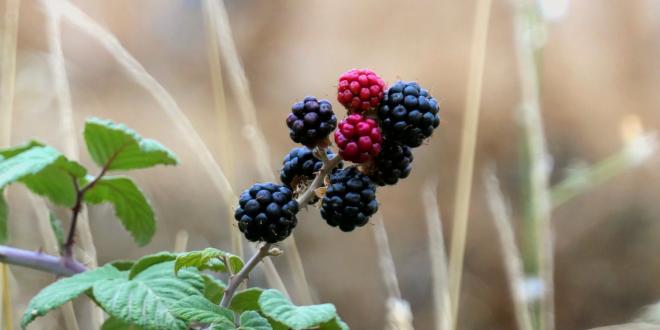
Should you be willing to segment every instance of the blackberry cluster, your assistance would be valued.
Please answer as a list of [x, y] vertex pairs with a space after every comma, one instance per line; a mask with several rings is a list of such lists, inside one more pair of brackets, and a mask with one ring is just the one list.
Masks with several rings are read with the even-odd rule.
[[[312, 150], [306, 147], [299, 147], [297, 148], [293, 148], [285, 157], [283, 161], [283, 166], [280, 172], [280, 178], [283, 184], [290, 188], [295, 190], [301, 181], [307, 181], [312, 180], [317, 172], [321, 169], [323, 162], [315, 156]], [[334, 153], [330, 149], [326, 149], [326, 154], [328, 158], [334, 157]], [[341, 162], [338, 168], [342, 167]]]
[[377, 212], [378, 208], [378, 202], [376, 199], [376, 187], [371, 180], [354, 166], [341, 170], [330, 176], [330, 184], [327, 189], [321, 205], [321, 214], [328, 224], [334, 227], [339, 227], [342, 231], [347, 232], [351, 231], [358, 227], [364, 226], [368, 221], [370, 216]]
[[346, 72], [340, 76], [339, 80], [337, 100], [343, 105], [352, 113], [361, 113], [368, 111], [377, 107], [383, 98], [386, 87], [385, 82], [374, 72], [368, 69], [353, 69]]
[[434, 98], [429, 95], [428, 91], [422, 88], [415, 82], [407, 82], [399, 81], [390, 87], [386, 93], [382, 102], [378, 110], [378, 116], [383, 131], [387, 138], [397, 141], [410, 147], [417, 147], [421, 145], [425, 139], [431, 136], [435, 128], [438, 127], [440, 120], [438, 114], [439, 108], [438, 103]]
[[[276, 243], [289, 236], [297, 223], [296, 215], [300, 207], [316, 203], [321, 198], [320, 214], [328, 224], [348, 232], [365, 225], [379, 207], [376, 197], [376, 186], [394, 185], [411, 174], [414, 148], [419, 146], [434, 133], [440, 122], [438, 102], [428, 92], [415, 82], [398, 81], [388, 89], [386, 83], [374, 72], [368, 69], [354, 69], [341, 74], [337, 88], [337, 99], [347, 110], [347, 116], [338, 123], [330, 102], [309, 96], [294, 104], [286, 120], [292, 140], [305, 146], [291, 149], [284, 159], [280, 175], [283, 186], [272, 183], [256, 184], [241, 194], [235, 216], [240, 229], [248, 240]], [[324, 161], [316, 157], [321, 152], [325, 152], [329, 160], [340, 156], [342, 160], [360, 164], [345, 168], [336, 160], [324, 165]], [[333, 132], [334, 141], [339, 151], [337, 157], [330, 149], [329, 134]], [[329, 164], [337, 166], [329, 173], [322, 169]], [[322, 178], [318, 175], [329, 175]]]
[[318, 100], [314, 97], [308, 96], [303, 101], [295, 103], [292, 107], [292, 111], [285, 120], [290, 131], [290, 136], [293, 141], [304, 145], [311, 148], [324, 141], [331, 132], [336, 128], [337, 119], [328, 100]]
[[340, 155], [346, 160], [356, 163], [363, 163], [369, 161], [380, 153], [382, 140], [381, 132], [376, 121], [358, 114], [352, 114], [339, 123], [339, 129], [335, 131], [334, 136], [335, 141], [340, 151]]
[[413, 154], [410, 147], [386, 140], [380, 153], [375, 159], [370, 169], [369, 177], [379, 186], [394, 185], [401, 179], [407, 178], [412, 169]]
[[293, 195], [291, 190], [287, 187], [271, 183], [258, 183], [241, 193], [239, 200], [239, 207], [236, 209], [234, 217], [238, 222], [238, 226], [241, 231], [249, 241], [264, 241], [270, 243], [276, 243], [288, 237], [297, 223], [296, 215], [299, 209], [298, 203], [292, 199]]

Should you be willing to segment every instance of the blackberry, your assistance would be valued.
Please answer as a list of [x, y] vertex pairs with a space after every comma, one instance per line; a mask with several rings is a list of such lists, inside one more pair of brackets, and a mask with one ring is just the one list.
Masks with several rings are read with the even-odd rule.
[[380, 153], [382, 140], [381, 131], [376, 121], [370, 118], [365, 117], [359, 114], [351, 114], [339, 123], [339, 129], [334, 132], [334, 139], [340, 151], [339, 152], [343, 159], [349, 161], [356, 163], [363, 163], [372, 159]]
[[292, 112], [287, 116], [286, 123], [290, 130], [290, 136], [293, 141], [304, 145], [311, 148], [324, 141], [329, 134], [336, 128], [337, 119], [328, 100], [318, 100], [314, 97], [308, 96], [302, 101], [295, 103], [292, 107]]
[[[299, 147], [297, 148], [293, 148], [285, 157], [283, 161], [283, 166], [280, 172], [280, 178], [283, 184], [292, 189], [295, 190], [300, 183], [311, 180], [315, 177], [315, 173], [321, 170], [323, 162], [315, 156], [313, 150], [306, 147]], [[330, 149], [326, 149], [327, 158], [333, 158], [335, 155]], [[337, 167], [342, 168], [342, 162]]]
[[342, 74], [339, 79], [337, 100], [348, 109], [350, 113], [360, 113], [376, 108], [383, 98], [386, 86], [383, 80], [374, 72], [368, 69], [352, 69]]
[[397, 183], [399, 179], [403, 179], [409, 176], [412, 169], [412, 165], [413, 157], [411, 148], [407, 146], [385, 140], [381, 152], [375, 159], [370, 169], [369, 177], [379, 186], [389, 185], [393, 185]]
[[426, 89], [421, 88], [416, 82], [407, 82], [399, 81], [390, 87], [385, 94], [384, 98], [378, 110], [378, 116], [384, 134], [389, 138], [400, 142], [410, 147], [416, 147], [421, 145], [423, 140], [431, 136], [435, 128], [437, 128], [440, 120], [438, 114], [439, 108], [438, 103], [435, 98], [431, 97]]
[[292, 191], [288, 188], [284, 186], [271, 183], [258, 183], [241, 193], [239, 200], [239, 207], [236, 209], [234, 217], [238, 222], [238, 226], [241, 231], [249, 241], [264, 241], [270, 243], [275, 243], [283, 240], [290, 235], [297, 222], [298, 203], [292, 199]]
[[351, 231], [358, 227], [364, 226], [368, 221], [369, 217], [378, 211], [378, 202], [375, 195], [376, 187], [370, 179], [365, 175], [358, 171], [356, 167], [352, 166], [338, 171], [330, 176], [330, 183], [322, 200], [321, 210], [321, 214], [328, 224], [334, 227], [338, 226], [342, 231], [347, 232]]

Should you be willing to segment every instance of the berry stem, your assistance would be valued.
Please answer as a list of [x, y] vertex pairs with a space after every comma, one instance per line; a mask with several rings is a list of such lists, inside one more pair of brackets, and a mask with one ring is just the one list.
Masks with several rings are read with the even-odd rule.
[[317, 157], [323, 161], [323, 165], [321, 169], [310, 185], [309, 185], [305, 191], [300, 194], [296, 200], [300, 207], [306, 206], [310, 201], [314, 198], [316, 189], [322, 186], [326, 177], [334, 168], [338, 166], [342, 159], [342, 157], [338, 155], [334, 156], [332, 159], [328, 159], [325, 148], [318, 148], [318, 146], [315, 150]]
[[257, 253], [251, 257], [241, 270], [235, 275], [230, 277], [228, 285], [224, 292], [223, 297], [221, 301], [221, 307], [228, 307], [235, 292], [239, 286], [243, 281], [247, 279], [250, 273], [256, 266], [260, 262], [265, 258], [274, 254], [270, 252], [272, 244], [266, 243], [260, 247]]

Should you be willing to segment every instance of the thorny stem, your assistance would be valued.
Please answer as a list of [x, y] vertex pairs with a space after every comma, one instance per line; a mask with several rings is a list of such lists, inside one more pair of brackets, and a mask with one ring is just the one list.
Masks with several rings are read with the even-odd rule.
[[223, 307], [228, 307], [234, 294], [236, 290], [243, 281], [247, 279], [251, 271], [255, 268], [258, 263], [271, 254], [270, 250], [272, 245], [273, 244], [267, 243], [260, 247], [257, 253], [251, 257], [242, 269], [235, 275], [230, 278], [229, 283], [227, 287], [224, 292], [222, 300], [220, 305]]
[[[251, 257], [242, 269], [237, 274], [230, 276], [227, 287], [224, 292], [223, 297], [220, 303], [221, 307], [228, 307], [235, 292], [242, 282], [247, 279], [251, 271], [255, 268], [258, 263], [267, 257], [278, 254], [271, 250], [272, 244], [266, 243], [260, 247], [257, 253]], [[322, 160], [323, 164], [313, 181], [309, 185], [298, 197], [296, 200], [300, 208], [308, 205], [315, 195], [317, 189], [323, 185], [325, 179], [332, 170], [338, 166], [342, 159], [339, 155], [335, 156], [329, 160], [326, 153], [326, 148], [318, 147], [314, 150], [315, 156]]]

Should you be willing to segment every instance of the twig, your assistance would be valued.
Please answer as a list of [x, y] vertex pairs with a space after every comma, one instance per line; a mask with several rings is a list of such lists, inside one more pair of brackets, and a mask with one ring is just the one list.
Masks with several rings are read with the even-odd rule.
[[176, 234], [174, 248], [173, 252], [178, 253], [184, 252], [186, 251], [189, 238], [189, 233], [185, 230], [179, 230]]
[[457, 329], [460, 291], [466, 240], [473, 171], [481, 96], [487, 37], [491, 4], [491, 0], [479, 0], [476, 7], [467, 89], [465, 111], [461, 144], [457, 185], [455, 198], [453, 226], [451, 241], [451, 253], [448, 278], [449, 282], [451, 306], [452, 311], [453, 329]]
[[46, 272], [62, 276], [70, 276], [85, 271], [87, 267], [75, 260], [62, 257], [53, 256], [47, 254], [0, 245], [0, 262], [21, 266]]
[[244, 266], [239, 273], [231, 277], [229, 281], [228, 285], [223, 294], [223, 297], [220, 305], [223, 307], [228, 307], [234, 294], [236, 290], [243, 281], [247, 279], [251, 271], [255, 268], [258, 263], [268, 256], [272, 255], [271, 252], [271, 243], [266, 243], [261, 246], [256, 254], [253, 255]]
[[324, 184], [324, 181], [328, 174], [330, 174], [332, 170], [338, 166], [342, 159], [339, 155], [335, 156], [331, 159], [328, 159], [325, 155], [325, 149], [318, 148], [314, 151], [320, 156], [320, 159], [324, 161], [321, 169], [317, 175], [306, 189], [300, 194], [296, 200], [300, 207], [307, 205], [315, 196], [316, 190]]
[[494, 219], [502, 250], [505, 267], [508, 278], [515, 310], [515, 315], [519, 330], [532, 330], [532, 324], [529, 306], [527, 304], [524, 288], [525, 279], [521, 256], [515, 242], [515, 238], [509, 209], [505, 203], [498, 181], [493, 169], [489, 168], [484, 174], [484, 180], [486, 188], [488, 204]]
[[423, 200], [429, 243], [429, 255], [431, 259], [430, 263], [433, 276], [433, 288], [435, 328], [438, 330], [447, 330], [451, 327], [452, 321], [450, 301], [447, 280], [448, 272], [447, 257], [443, 232], [440, 212], [437, 201], [437, 178], [428, 181], [423, 190]]

